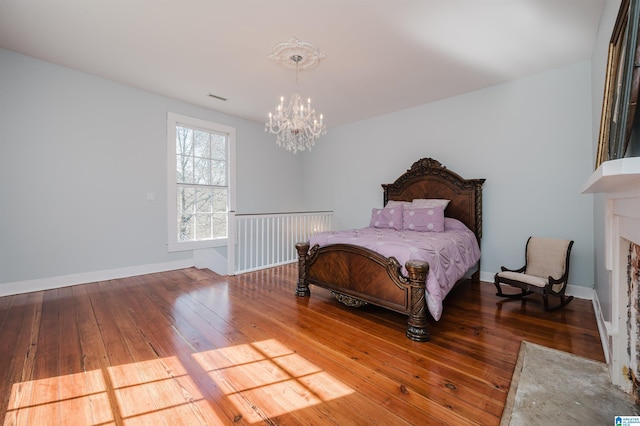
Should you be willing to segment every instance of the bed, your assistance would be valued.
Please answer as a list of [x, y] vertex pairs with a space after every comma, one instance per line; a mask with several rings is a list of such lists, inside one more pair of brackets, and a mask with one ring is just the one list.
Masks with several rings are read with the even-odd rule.
[[[453, 228], [465, 229], [478, 248], [478, 254], [471, 277], [474, 282], [479, 282], [480, 267], [479, 250], [482, 233], [482, 185], [486, 179], [465, 179], [431, 158], [422, 158], [414, 163], [411, 167], [391, 184], [383, 184], [383, 209], [374, 209], [370, 228], [359, 230], [351, 230], [341, 236], [331, 233], [315, 236], [309, 241], [295, 244], [298, 255], [298, 275], [296, 295], [300, 297], [310, 296], [309, 284], [329, 289], [338, 300], [346, 305], [356, 307], [371, 304], [408, 315], [406, 335], [411, 340], [422, 342], [429, 341], [428, 312], [438, 321], [440, 314], [433, 315], [432, 305], [441, 304], [442, 300], [431, 303], [432, 294], [429, 290], [440, 266], [435, 264], [431, 268], [428, 260], [411, 254], [406, 261], [399, 261], [397, 256], [388, 256], [365, 245], [361, 247], [359, 239], [378, 238], [387, 231], [374, 225], [373, 214], [393, 211], [393, 207], [406, 206], [414, 200], [449, 200], [444, 210], [446, 234]], [[449, 259], [450, 265], [459, 263], [457, 259]], [[409, 232], [400, 230], [401, 234], [414, 235], [413, 231]], [[452, 285], [446, 288], [441, 298], [451, 289]], [[464, 277], [455, 276], [453, 284]], [[468, 275], [469, 269], [462, 275]]]

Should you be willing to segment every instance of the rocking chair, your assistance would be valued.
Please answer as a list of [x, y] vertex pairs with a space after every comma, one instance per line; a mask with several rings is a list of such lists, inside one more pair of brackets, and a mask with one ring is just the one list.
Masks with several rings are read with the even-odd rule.
[[[569, 268], [569, 260], [573, 241], [559, 239], [534, 237], [528, 239], [525, 252], [526, 264], [522, 268], [515, 270], [510, 270], [502, 266], [501, 271], [495, 275], [494, 280], [498, 296], [514, 299], [520, 299], [535, 292], [542, 294], [545, 312], [555, 311], [565, 306], [572, 300], [574, 296], [564, 296], [567, 285]], [[503, 293], [501, 283], [522, 289], [520, 293], [511, 294]], [[559, 297], [560, 301], [557, 305], [549, 308], [548, 295]]]

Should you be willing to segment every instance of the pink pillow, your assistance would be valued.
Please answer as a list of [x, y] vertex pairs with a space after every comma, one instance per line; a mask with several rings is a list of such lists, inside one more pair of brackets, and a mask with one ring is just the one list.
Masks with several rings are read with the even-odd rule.
[[372, 211], [370, 223], [369, 227], [382, 228], [389, 228], [398, 230], [402, 230], [403, 210], [403, 205], [393, 207], [380, 209], [373, 208]]
[[422, 232], [444, 232], [444, 206], [441, 205], [428, 208], [405, 209], [403, 213], [403, 229], [406, 230]]

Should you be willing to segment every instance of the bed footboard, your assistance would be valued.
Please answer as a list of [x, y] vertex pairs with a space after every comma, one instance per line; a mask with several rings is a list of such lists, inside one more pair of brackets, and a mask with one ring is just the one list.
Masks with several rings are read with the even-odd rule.
[[406, 334], [409, 339], [422, 342], [429, 340], [426, 300], [426, 280], [429, 268], [428, 263], [421, 261], [410, 261], [406, 263], [407, 276], [402, 275], [400, 265], [394, 257], [388, 258], [365, 248], [344, 244], [336, 244], [323, 247], [311, 247], [307, 242], [295, 244], [298, 255], [298, 277], [295, 295], [302, 297], [310, 295], [309, 283], [331, 290], [339, 300], [345, 300], [352, 306], [368, 303], [383, 307], [409, 316]]

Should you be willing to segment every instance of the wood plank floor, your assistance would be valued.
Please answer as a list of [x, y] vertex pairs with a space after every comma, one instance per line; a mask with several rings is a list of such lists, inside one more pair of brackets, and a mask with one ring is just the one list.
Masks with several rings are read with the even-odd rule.
[[293, 264], [233, 277], [221, 277], [207, 270], [187, 269], [0, 298], [0, 413], [5, 425], [105, 425], [116, 424], [173, 425], [262, 424], [277, 425], [302, 424], [306, 425], [499, 424], [522, 339], [600, 361], [604, 360], [591, 301], [575, 299], [564, 311], [548, 314], [542, 312], [542, 300], [534, 295], [527, 302], [498, 300], [492, 283], [462, 284], [447, 297], [442, 320], [430, 322], [431, 343], [415, 343], [404, 336], [406, 317], [374, 307], [348, 308], [335, 301], [328, 291], [311, 286], [311, 298], [299, 298], [294, 295], [297, 267]]

